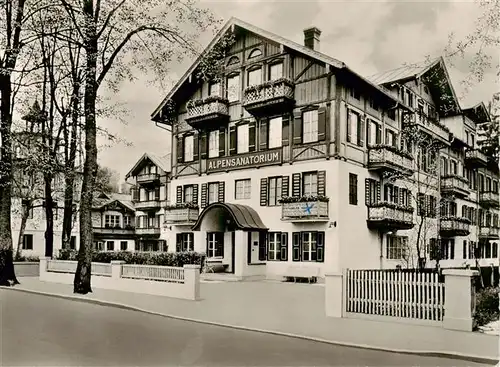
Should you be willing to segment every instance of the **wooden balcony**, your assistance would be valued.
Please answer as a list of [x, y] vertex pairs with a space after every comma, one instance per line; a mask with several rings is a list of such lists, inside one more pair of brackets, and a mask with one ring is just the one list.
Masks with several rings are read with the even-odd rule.
[[186, 122], [194, 128], [200, 130], [215, 129], [228, 123], [229, 119], [229, 104], [228, 100], [218, 96], [211, 96], [201, 100], [192, 100], [187, 103], [187, 113]]
[[161, 228], [159, 227], [150, 227], [148, 228], [136, 228], [135, 231], [136, 235], [139, 236], [148, 236], [157, 237], [159, 236], [161, 232]]
[[468, 150], [466, 151], [465, 160], [465, 164], [470, 167], [473, 168], [477, 168], [486, 167], [488, 163], [488, 158], [483, 152], [478, 149], [474, 149], [472, 150]]
[[182, 225], [186, 225], [193, 224], [197, 219], [199, 215], [199, 208], [179, 207], [167, 207], [165, 210], [165, 223], [167, 224]]
[[413, 157], [409, 154], [401, 151], [393, 146], [385, 145], [377, 145], [369, 148], [368, 155], [368, 169], [376, 171], [392, 171], [404, 174], [410, 174], [414, 171], [413, 164]]
[[161, 203], [159, 199], [155, 199], [157, 200], [137, 201], [134, 205], [136, 210], [156, 210], [161, 208]]
[[93, 227], [93, 231], [94, 237], [103, 238], [111, 238], [109, 239], [118, 238], [133, 238], [135, 234], [135, 230], [133, 226], [128, 226], [124, 228], [118, 227]]
[[496, 240], [500, 238], [499, 235], [500, 233], [499, 228], [496, 228], [491, 226], [487, 226], [481, 225], [479, 229], [479, 238], [482, 239], [492, 240]]
[[291, 222], [300, 222], [305, 221], [314, 222], [329, 221], [328, 208], [329, 203], [327, 199], [317, 199], [313, 198], [309, 199], [305, 198], [283, 198], [284, 202], [281, 203], [282, 207], [282, 215], [281, 220]]
[[470, 193], [469, 185], [469, 181], [465, 178], [461, 176], [457, 175], [442, 175], [441, 178], [441, 192], [444, 194], [448, 194], [457, 196], [462, 197], [467, 197]]
[[247, 87], [244, 92], [243, 103], [243, 107], [250, 113], [255, 116], [260, 116], [283, 113], [292, 108], [295, 103], [294, 94], [294, 85], [292, 81], [287, 79], [282, 78], [277, 80], [267, 82], [259, 85]]
[[372, 204], [368, 209], [368, 216], [367, 223], [369, 228], [380, 230], [385, 232], [395, 230], [404, 230], [413, 228], [415, 224], [413, 214], [414, 208], [403, 206], [388, 202], [378, 202], [380, 203]]
[[499, 207], [499, 201], [500, 199], [499, 194], [492, 191], [485, 191], [479, 193], [479, 204], [484, 207], [488, 207], [497, 208]]
[[157, 173], [146, 173], [148, 174], [143, 174], [137, 175], [136, 179], [138, 184], [144, 184], [155, 183], [159, 182], [160, 175]]
[[403, 113], [403, 127], [413, 127], [417, 129], [417, 131], [421, 131], [432, 137], [436, 141], [440, 142], [443, 146], [448, 146], [451, 144], [450, 133], [449, 129], [445, 126], [439, 122], [439, 118], [430, 116], [420, 112], [414, 113]]
[[443, 237], [468, 236], [470, 232], [470, 222], [467, 218], [455, 217], [441, 217], [440, 220], [440, 235]]

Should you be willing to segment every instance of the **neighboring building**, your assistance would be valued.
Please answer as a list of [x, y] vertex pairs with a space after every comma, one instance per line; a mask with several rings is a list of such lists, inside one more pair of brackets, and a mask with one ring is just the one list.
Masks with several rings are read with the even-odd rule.
[[[498, 232], [498, 172], [484, 160], [480, 169], [476, 157], [482, 159], [473, 142], [477, 119], [471, 119], [461, 110], [441, 58], [428, 66], [398, 69], [366, 80], [341, 62], [319, 52], [320, 32], [316, 27], [304, 30], [304, 47], [232, 17], [208, 47], [209, 51], [224, 35], [233, 34], [235, 41], [225, 53], [223, 74], [208, 83], [196, 78], [200, 60], [194, 63], [152, 114], [154, 123], [172, 125], [172, 177], [170, 193], [173, 202], [165, 208], [166, 238], [170, 251], [196, 250], [206, 252], [212, 262], [220, 262], [226, 270], [241, 278], [254, 276], [276, 278], [289, 274], [296, 268], [318, 269], [321, 275], [347, 268], [382, 268], [400, 266], [416, 266], [417, 254], [411, 244], [415, 242], [418, 217], [425, 217], [424, 252], [430, 252], [428, 244], [445, 235], [442, 252], [449, 258], [461, 257], [462, 240], [474, 243], [469, 224], [453, 246], [452, 241], [465, 221], [455, 219], [465, 204], [463, 216], [470, 217], [477, 208], [476, 224], [482, 214], [493, 235], [477, 230], [493, 240]], [[441, 147], [439, 156], [420, 151], [402, 138], [403, 124], [414, 127]], [[450, 200], [443, 212], [436, 213], [441, 197], [440, 187], [446, 187], [456, 201]], [[488, 242], [483, 255], [498, 258], [497, 242]], [[428, 189], [418, 197], [421, 204], [417, 211], [415, 187], [424, 186]], [[484, 182], [470, 189], [466, 177], [471, 179], [483, 177]], [[443, 164], [443, 180], [437, 170], [441, 156]], [[395, 173], [405, 175], [406, 179], [389, 180]], [[447, 221], [437, 219], [441, 214], [451, 218]], [[412, 157], [418, 152], [418, 166]], [[434, 163], [435, 172], [429, 172]]]
[[136, 163], [125, 178], [133, 181], [132, 198], [136, 218], [135, 222], [136, 246], [136, 251], [162, 251], [166, 249], [167, 243], [162, 235], [164, 219], [164, 207], [169, 203], [169, 176], [171, 169], [171, 160], [170, 155], [163, 157], [159, 157], [153, 154], [145, 153]]

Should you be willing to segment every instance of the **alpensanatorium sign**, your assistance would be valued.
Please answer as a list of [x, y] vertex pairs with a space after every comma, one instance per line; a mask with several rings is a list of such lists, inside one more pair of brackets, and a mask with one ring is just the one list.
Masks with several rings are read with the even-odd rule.
[[233, 157], [223, 157], [210, 159], [207, 163], [207, 172], [214, 172], [232, 170], [278, 164], [282, 162], [282, 149], [269, 150], [271, 151], [249, 153]]

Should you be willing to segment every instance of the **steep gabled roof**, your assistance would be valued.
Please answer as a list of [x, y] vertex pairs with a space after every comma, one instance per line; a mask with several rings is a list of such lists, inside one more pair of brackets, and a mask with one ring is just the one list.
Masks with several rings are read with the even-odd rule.
[[[131, 211], [132, 211], [136, 212], [134, 206], [131, 200], [126, 200], [115, 198], [114, 199], [108, 200], [101, 202], [95, 203], [93, 207], [93, 209], [100, 209], [111, 204], [116, 202], [120, 204]], [[130, 199], [130, 194], [129, 197]]]
[[261, 37], [282, 45], [297, 52], [305, 55], [338, 69], [343, 69], [358, 77], [377, 90], [396, 102], [399, 102], [399, 99], [388, 92], [375, 83], [361, 76], [348, 67], [345, 63], [323, 53], [311, 49], [305, 46], [289, 40], [273, 33], [260, 28], [236, 18], [232, 17], [218, 33], [201, 54], [174, 86], [160, 104], [151, 115], [152, 120], [158, 122], [158, 115], [167, 102], [171, 99], [194, 71], [206, 53], [215, 46], [228, 30], [233, 28], [238, 27], [251, 32]]
[[150, 153], [144, 153], [142, 157], [138, 160], [130, 171], [126, 174], [125, 179], [129, 178], [131, 176], [135, 175], [142, 166], [143, 163], [148, 159], [152, 162], [158, 167], [167, 173], [171, 173], [171, 158], [170, 153], [164, 156], [160, 156]]
[[477, 104], [477, 105], [463, 109], [464, 114], [477, 124], [491, 121], [491, 117], [489, 112], [487, 108], [483, 102], [481, 102]]

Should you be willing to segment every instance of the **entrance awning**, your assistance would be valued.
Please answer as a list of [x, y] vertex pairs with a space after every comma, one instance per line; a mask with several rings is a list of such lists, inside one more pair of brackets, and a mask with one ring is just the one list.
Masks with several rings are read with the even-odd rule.
[[267, 231], [268, 229], [263, 223], [258, 214], [254, 209], [247, 205], [226, 203], [212, 203], [205, 208], [199, 216], [192, 228], [194, 230], [199, 230], [205, 216], [211, 212], [218, 213], [218, 209], [222, 209], [231, 216], [237, 229], [241, 230], [256, 231]]

